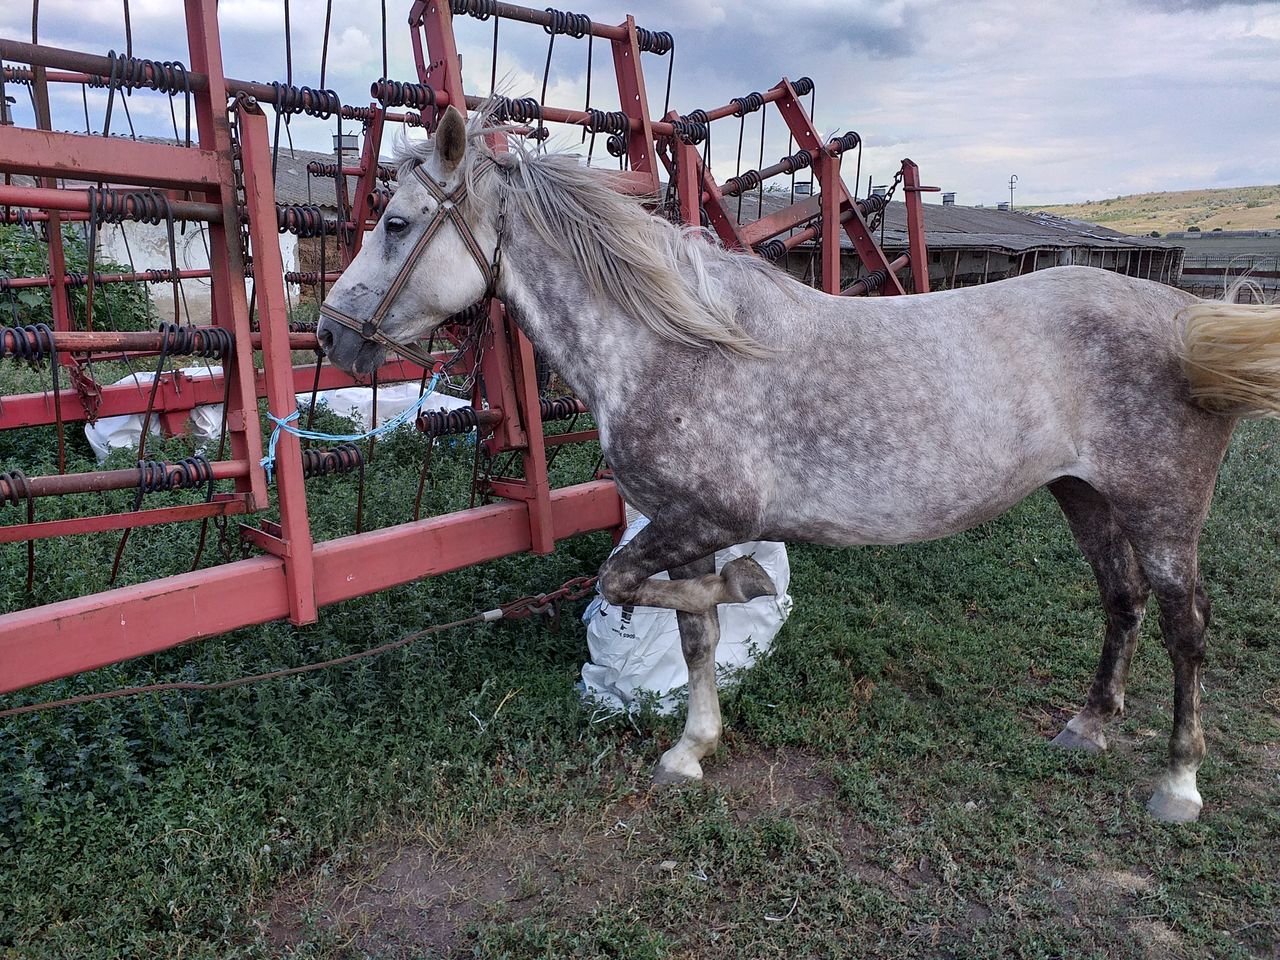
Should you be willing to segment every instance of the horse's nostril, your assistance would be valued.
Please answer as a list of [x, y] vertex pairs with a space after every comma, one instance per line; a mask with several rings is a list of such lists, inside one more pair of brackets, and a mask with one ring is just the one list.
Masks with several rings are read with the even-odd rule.
[[333, 332], [326, 328], [322, 327], [317, 330], [317, 336], [320, 347], [327, 352], [333, 347]]

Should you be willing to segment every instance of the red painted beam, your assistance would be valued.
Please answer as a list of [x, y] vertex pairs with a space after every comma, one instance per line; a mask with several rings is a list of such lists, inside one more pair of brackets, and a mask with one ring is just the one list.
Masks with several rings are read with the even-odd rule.
[[[202, 377], [181, 373], [164, 375], [158, 388], [154, 410], [159, 413], [189, 410], [199, 405], [223, 403], [224, 389], [222, 376]], [[57, 421], [51, 392], [0, 397], [0, 430], [31, 426], [51, 425]], [[97, 418], [141, 413], [145, 411], [150, 389], [150, 383], [135, 384], [130, 382], [101, 388], [101, 404], [97, 410]], [[378, 384], [421, 380], [422, 368], [405, 361], [397, 361], [381, 366], [378, 376]], [[326, 364], [321, 368], [318, 390], [324, 390], [355, 386], [365, 386], [332, 365]], [[62, 418], [65, 423], [88, 420], [73, 390], [63, 388]], [[314, 366], [294, 367], [293, 378], [295, 394], [310, 393], [315, 382]], [[267, 396], [261, 371], [256, 371], [255, 388], [258, 399]]]
[[[285, 618], [290, 611], [281, 558], [258, 557], [0, 616], [0, 694], [248, 626]], [[315, 549], [316, 594], [321, 605], [333, 603], [528, 550], [532, 544], [526, 504], [504, 502], [318, 544]], [[557, 539], [623, 525], [623, 508], [612, 481], [596, 481], [551, 491], [553, 531]]]
[[106, 138], [22, 128], [11, 126], [0, 129], [0, 173], [67, 178], [91, 182], [122, 183], [183, 189], [217, 190], [222, 179], [230, 180], [230, 167], [211, 151], [115, 138]]

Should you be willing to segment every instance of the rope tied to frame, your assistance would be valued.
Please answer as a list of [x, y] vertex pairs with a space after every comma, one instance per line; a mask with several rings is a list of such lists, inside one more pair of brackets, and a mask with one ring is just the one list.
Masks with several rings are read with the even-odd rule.
[[305, 428], [295, 425], [300, 418], [300, 411], [296, 409], [286, 417], [278, 417], [268, 411], [267, 416], [273, 425], [266, 455], [260, 462], [267, 475], [268, 483], [273, 480], [277, 445], [282, 431], [298, 438], [339, 444], [356, 443], [386, 435], [415, 418], [435, 390], [445, 370], [444, 362], [437, 362], [433, 369], [430, 381], [416, 402], [383, 424], [360, 433], [334, 434]]

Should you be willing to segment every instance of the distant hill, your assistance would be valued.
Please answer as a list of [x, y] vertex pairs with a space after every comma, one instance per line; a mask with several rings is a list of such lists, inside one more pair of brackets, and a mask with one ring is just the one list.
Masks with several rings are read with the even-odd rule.
[[1195, 226], [1206, 232], [1218, 227], [1224, 230], [1280, 229], [1280, 185], [1138, 194], [1072, 205], [1054, 205], [1025, 208], [1100, 224], [1124, 233], [1147, 234], [1154, 230], [1163, 233]]

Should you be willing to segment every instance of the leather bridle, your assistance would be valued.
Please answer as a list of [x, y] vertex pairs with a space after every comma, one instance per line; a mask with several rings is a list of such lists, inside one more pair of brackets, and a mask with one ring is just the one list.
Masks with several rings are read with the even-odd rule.
[[[437, 210], [368, 320], [361, 320], [324, 303], [319, 310], [321, 316], [358, 333], [363, 339], [379, 344], [428, 369], [435, 365], [435, 359], [427, 352], [413, 345], [394, 340], [383, 333], [380, 328], [394, 301], [406, 284], [426, 246], [447, 222], [455, 226], [486, 282], [485, 292], [481, 302], [491, 299], [494, 295], [501, 264], [501, 249], [505, 216], [505, 193], [500, 192], [497, 234], [492, 259], [486, 257], [460, 210], [468, 194], [465, 180], [449, 193], [418, 165], [412, 171], [437, 202]], [[487, 165], [495, 163], [485, 156], [476, 163]]]

